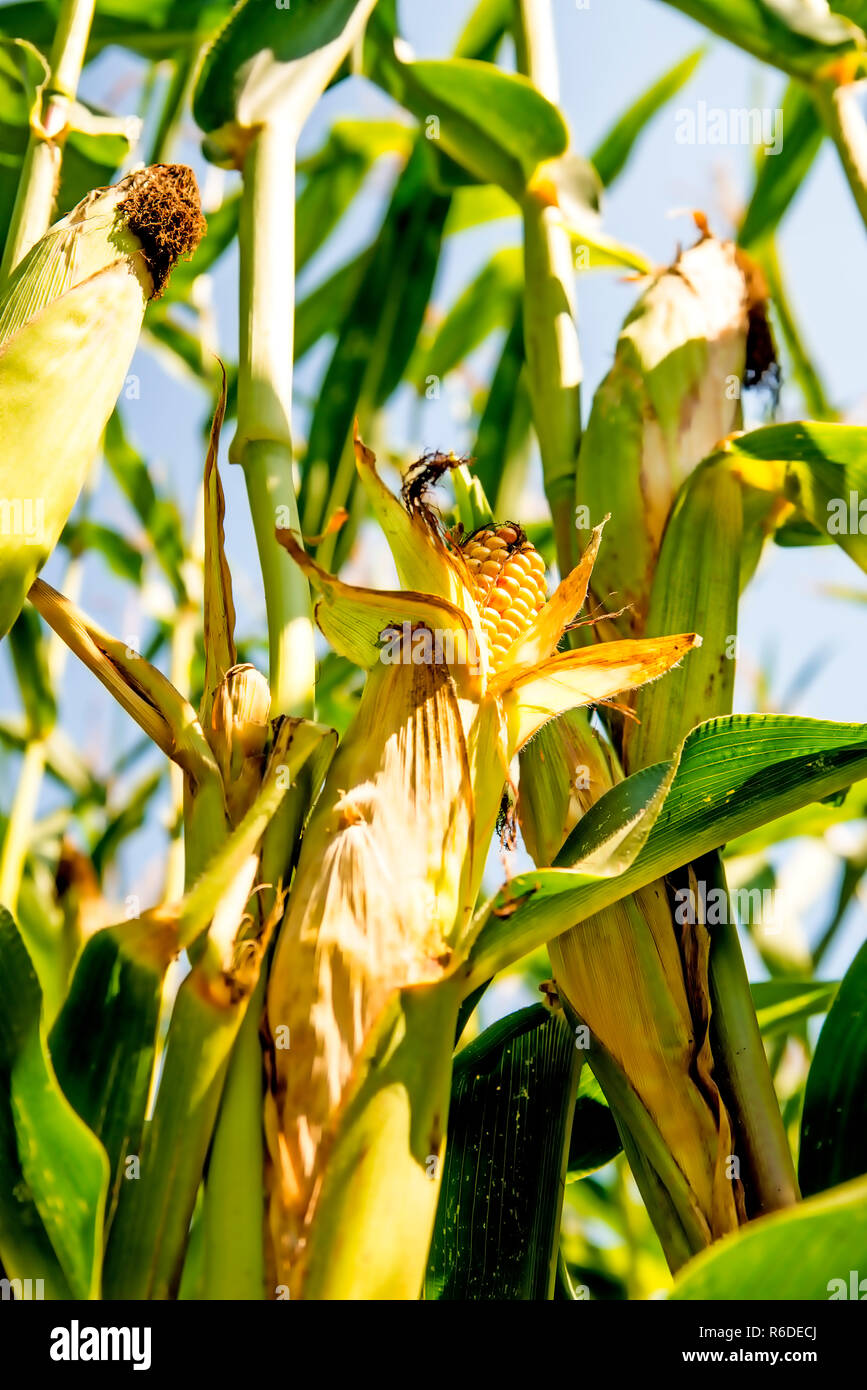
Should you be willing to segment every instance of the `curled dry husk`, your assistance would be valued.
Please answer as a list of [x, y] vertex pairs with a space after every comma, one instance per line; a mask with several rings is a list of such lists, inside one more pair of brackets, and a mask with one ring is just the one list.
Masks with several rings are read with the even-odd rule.
[[[589, 652], [557, 653], [562, 632], [582, 606], [602, 531], [598, 527], [579, 566], [535, 615], [524, 619], [513, 645], [494, 662], [484, 634], [485, 600], [462, 552], [460, 536], [444, 532], [415, 475], [399, 502], [376, 474], [373, 456], [357, 443], [358, 467], [374, 511], [390, 543], [402, 589], [389, 593], [353, 588], [320, 570], [289, 533], [277, 533], [314, 584], [317, 621], [334, 648], [369, 671], [360, 707], [334, 761], [305, 836], [270, 979], [266, 1021], [275, 1044], [265, 1122], [272, 1164], [269, 1214], [276, 1282], [305, 1297], [417, 1297], [436, 1208], [438, 1167], [445, 1131], [455, 1011], [454, 973], [469, 949], [471, 917], [511, 760], [531, 736], [557, 713], [654, 679], [675, 664], [697, 641], [692, 635], [606, 644]], [[405, 624], [413, 637], [426, 631], [443, 641], [443, 658], [424, 653], [395, 660], [386, 635]]]

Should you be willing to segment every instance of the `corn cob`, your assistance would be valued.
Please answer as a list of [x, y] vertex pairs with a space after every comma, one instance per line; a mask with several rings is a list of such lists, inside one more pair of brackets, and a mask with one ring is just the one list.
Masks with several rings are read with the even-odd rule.
[[0, 300], [0, 637], [4, 636], [19, 612], [30, 584], [57, 542], [99, 446], [101, 435], [123, 386], [148, 300], [160, 294], [177, 259], [193, 251], [204, 229], [195, 177], [185, 166], [156, 166], [131, 174], [115, 186], [91, 193], [30, 250], [13, 274]]
[[618, 342], [614, 364], [597, 391], [579, 456], [576, 499], [584, 534], [589, 523], [580, 516], [583, 507], [591, 518], [610, 513], [612, 520], [601, 561], [594, 574], [593, 592], [603, 605], [629, 606], [616, 627], [619, 632], [643, 633], [652, 576], [669, 512], [680, 485], [718, 443], [741, 425], [741, 386], [761, 378], [774, 362], [766, 315], [767, 290], [759, 269], [738, 247], [706, 234], [653, 280], [625, 321]]
[[544, 606], [547, 596], [544, 561], [517, 526], [507, 525], [481, 528], [461, 543], [461, 552], [472, 577], [472, 593], [478, 607], [490, 655], [492, 669], [496, 670], [515, 640], [526, 630]]
[[[487, 527], [466, 539], [447, 533], [413, 482], [399, 502], [376, 475], [373, 457], [358, 443], [358, 464], [374, 512], [388, 537], [403, 589], [391, 594], [353, 588], [318, 567], [289, 531], [277, 534], [317, 591], [316, 620], [336, 650], [369, 671], [359, 710], [340, 746], [305, 834], [269, 983], [266, 1017], [272, 1038], [289, 1037], [289, 1048], [273, 1047], [265, 1121], [271, 1164], [269, 1207], [275, 1282], [306, 1298], [417, 1297], [435, 1211], [446, 1117], [454, 1019], [460, 996], [457, 972], [470, 946], [469, 924], [510, 763], [523, 744], [554, 714], [659, 676], [696, 643], [693, 636], [611, 644], [592, 652], [558, 653], [560, 637], [584, 602], [601, 527], [579, 565], [545, 602], [543, 564], [516, 525]], [[383, 630], [406, 622], [414, 632], [449, 631], [453, 656], [383, 661]], [[474, 634], [481, 646], [479, 667], [465, 665], [461, 657]]]
[[[670, 617], [663, 604], [676, 596], [667, 587], [652, 589], [662, 540], [677, 523], [686, 527], [693, 554], [682, 575], [689, 592], [704, 593], [707, 561], [716, 543], [736, 555], [729, 531], [741, 501], [721, 477], [722, 492], [707, 478], [705, 511], [672, 509], [681, 486], [722, 438], [741, 423], [740, 387], [761, 377], [772, 361], [762, 277], [739, 249], [706, 235], [652, 282], [623, 326], [614, 365], [597, 392], [579, 460], [578, 499], [593, 515], [611, 511], [605, 549], [592, 577], [593, 592], [601, 604], [628, 603], [626, 614], [596, 628], [641, 633], [666, 630]], [[640, 1164], [634, 1170], [673, 1268], [740, 1222], [744, 1214], [740, 1185], [728, 1176], [733, 1127], [716, 1085], [708, 1031], [710, 1009], [705, 930], [700, 924], [677, 931], [663, 883], [656, 883], [562, 935], [549, 948], [560, 997], [590, 1029], [601, 1079], [624, 1133], [638, 1120], [653, 1128], [676, 1167], [675, 1185]], [[711, 608], [697, 602], [688, 612], [707, 640], [687, 691], [676, 678], [664, 701], [655, 702], [647, 691], [636, 700], [644, 722], [627, 726], [608, 765], [609, 784], [670, 753], [691, 724], [718, 710], [708, 706], [734, 672], [721, 646], [732, 627], [730, 585], [710, 567], [717, 586]], [[544, 773], [532, 765], [543, 751], [548, 759], [560, 756], [600, 771], [593, 731], [574, 713], [548, 731], [545, 749], [530, 747], [523, 756], [520, 812], [526, 840], [549, 863], [572, 826], [605, 789], [605, 777], [564, 806], [533, 794]], [[636, 1135], [636, 1153], [646, 1156], [646, 1147]], [[679, 606], [677, 622], [689, 621]]]

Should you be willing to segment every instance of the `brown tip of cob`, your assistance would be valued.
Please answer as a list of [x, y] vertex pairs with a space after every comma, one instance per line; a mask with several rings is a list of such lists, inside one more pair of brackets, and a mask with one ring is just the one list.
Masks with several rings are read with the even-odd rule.
[[153, 282], [153, 299], [160, 296], [171, 272], [178, 260], [192, 255], [208, 227], [202, 212], [198, 186], [194, 171], [187, 166], [158, 164], [132, 174], [125, 182], [127, 187], [120, 209], [128, 228], [139, 239]]

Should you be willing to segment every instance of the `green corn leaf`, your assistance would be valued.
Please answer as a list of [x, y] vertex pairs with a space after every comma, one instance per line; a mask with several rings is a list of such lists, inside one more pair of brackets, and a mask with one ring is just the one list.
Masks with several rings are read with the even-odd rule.
[[681, 254], [673, 266], [654, 277], [623, 324], [613, 365], [597, 390], [579, 454], [577, 472], [577, 514], [582, 544], [589, 542], [591, 526], [611, 514], [592, 580], [593, 594], [603, 609], [627, 607], [616, 623], [619, 633], [642, 634], [649, 599], [648, 578], [654, 571], [665, 526], [679, 488], [701, 462], [741, 422], [740, 383], [745, 373], [748, 326], [745, 273], [731, 244], [707, 236]]
[[450, 1300], [549, 1299], [553, 1289], [566, 1153], [581, 1055], [564, 1020], [535, 1005], [494, 1025], [457, 1055], [453, 1075], [448, 1138], [437, 1219], [426, 1284], [426, 1297]]
[[751, 247], [761, 239], [773, 234], [795, 196], [803, 185], [819, 151], [824, 135], [822, 123], [809, 92], [799, 83], [792, 81], [787, 88], [782, 105], [782, 124], [785, 135], [782, 147], [777, 154], [760, 153], [757, 175], [753, 193], [741, 224], [738, 240], [743, 247]]
[[794, 75], [810, 76], [864, 44], [864, 35], [851, 21], [823, 6], [819, 7], [806, 0], [666, 0], [673, 6], [724, 38], [764, 61]]
[[863, 945], [848, 969], [821, 1032], [808, 1076], [802, 1120], [799, 1165], [799, 1179], [803, 1193], [809, 1196], [867, 1172], [867, 1031], [863, 1025], [867, 1006], [867, 945]]
[[604, 187], [613, 183], [623, 169], [637, 141], [655, 115], [691, 78], [707, 50], [699, 47], [679, 60], [646, 90], [613, 125], [590, 157]]
[[733, 704], [743, 508], [739, 483], [725, 467], [698, 468], [682, 487], [668, 520], [653, 580], [645, 636], [654, 637], [677, 631], [696, 631], [702, 635], [702, 646], [662, 682], [653, 683], [636, 693], [635, 708], [638, 723], [630, 723], [625, 733], [624, 762], [630, 773], [668, 757], [692, 728], [708, 717], [729, 714]]
[[528, 466], [531, 428], [531, 408], [524, 376], [523, 304], [516, 307], [486, 398], [472, 451], [474, 475], [492, 501], [495, 516], [505, 517], [517, 513], [520, 494]]
[[154, 553], [180, 601], [186, 601], [186, 587], [183, 575], [184, 556], [183, 525], [177, 506], [173, 501], [160, 495], [155, 488], [147, 463], [130, 442], [119, 414], [116, 410], [107, 424], [104, 443], [105, 457], [113, 477], [143, 526], [154, 548]]
[[377, 74], [391, 94], [425, 123], [430, 138], [447, 155], [481, 183], [497, 183], [515, 198], [520, 200], [540, 164], [565, 154], [569, 132], [557, 108], [540, 95], [527, 79], [473, 59], [402, 62], [390, 53]]
[[190, 259], [180, 262], [167, 285], [163, 298], [158, 307], [178, 301], [187, 301], [193, 284], [198, 277], [211, 271], [237, 236], [241, 201], [240, 192], [226, 198], [218, 208], [207, 215], [208, 232]]
[[127, 839], [144, 825], [154, 797], [163, 784], [164, 773], [161, 768], [158, 772], [148, 775], [125, 799], [122, 808], [109, 818], [89, 854], [100, 882], [106, 870], [115, 860], [120, 849]]
[[733, 839], [727, 843], [725, 855], [729, 858], [760, 853], [772, 845], [802, 836], [821, 837], [834, 825], [867, 817], [867, 783], [859, 783], [849, 788], [843, 797], [833, 797], [824, 802], [810, 804]]
[[[805, 343], [789, 299], [786, 282], [773, 238], [768, 238], [754, 252], [764, 272], [773, 306], [775, 322], [779, 325], [780, 335], [787, 351], [788, 363], [784, 371], [800, 388], [808, 417], [814, 420], [833, 421], [837, 415]], [[786, 527], [774, 534], [778, 545], [785, 529], [791, 529]]]
[[[102, 1224], [108, 1178], [108, 1163], [102, 1146], [76, 1113], [62, 1091], [49, 1058], [42, 1026], [42, 992], [15, 922], [5, 908], [0, 908], [0, 1160], [4, 1163], [0, 1183], [0, 1256], [13, 1273], [22, 1277], [44, 1277], [54, 1290], [63, 1285], [41, 1237], [45, 1231], [72, 1296], [80, 1300], [99, 1297], [102, 1256]], [[22, 1268], [20, 1264], [24, 1251], [41, 1261], [34, 1267]]]
[[[281, 732], [278, 761], [250, 811], [181, 902], [100, 931], [89, 940], [78, 961], [67, 999], [53, 1028], [50, 1041], [53, 1061], [62, 1085], [73, 1106], [103, 1142], [111, 1163], [110, 1221], [127, 1186], [138, 1190], [140, 1182], [126, 1160], [139, 1154], [155, 1055], [161, 993], [166, 971], [174, 956], [197, 940], [240, 877], [247, 872], [250, 858], [283, 798], [295, 767], [320, 746], [327, 731], [303, 722], [286, 721]], [[287, 776], [275, 775], [285, 765]]]
[[376, 0], [296, 0], [289, 10], [245, 0], [235, 8], [228, 23], [222, 28], [204, 58], [193, 99], [193, 113], [199, 125], [209, 136], [205, 151], [218, 162], [237, 162], [238, 132], [278, 117], [297, 135], [321, 93], [364, 28]]
[[41, 738], [48, 734], [57, 719], [57, 707], [48, 667], [47, 654], [38, 616], [32, 608], [26, 607], [19, 615], [9, 634], [9, 644], [20, 692], [28, 720], [31, 738]]
[[[138, 1154], [155, 1053], [162, 984], [175, 945], [168, 934], [157, 930], [151, 922], [130, 922], [98, 932], [85, 946], [73, 976], [68, 995], [50, 1035], [52, 1060], [63, 1090], [76, 1111], [100, 1139], [108, 1155], [111, 1177], [106, 1217], [111, 1221], [125, 1173], [126, 1158]], [[134, 1168], [129, 1170], [131, 1182], [135, 1180]]]
[[343, 322], [359, 290], [371, 254], [369, 249], [341, 267], [303, 298], [296, 307], [294, 346], [295, 362], [299, 361], [325, 336], [333, 332], [336, 324]]
[[308, 179], [296, 201], [296, 272], [300, 271], [325, 242], [351, 204], [374, 164], [384, 155], [396, 156], [404, 163], [409, 156], [415, 140], [415, 132], [412, 126], [404, 122], [382, 120], [357, 120], [343, 119], [334, 123], [323, 146], [316, 153], [298, 162], [298, 172]]
[[497, 252], [458, 297], [437, 329], [432, 342], [413, 371], [417, 389], [422, 394], [432, 378], [441, 380], [462, 363], [465, 358], [496, 329], [513, 320], [520, 299], [523, 283], [522, 255], [519, 248], [506, 247]]
[[580, 1074], [569, 1149], [566, 1179], [567, 1183], [579, 1181], [607, 1164], [622, 1151], [622, 1141], [604, 1093], [589, 1066], [584, 1066]]
[[752, 995], [760, 1028], [765, 1037], [788, 1031], [809, 1017], [826, 1012], [832, 1005], [840, 986], [838, 982], [803, 980], [793, 980], [788, 978], [758, 982], [751, 985]]
[[768, 821], [828, 796], [867, 775], [867, 727], [772, 715], [738, 715], [709, 721], [690, 732], [676, 757], [632, 775], [603, 796], [581, 820], [558, 858], [559, 867], [517, 875], [499, 897], [473, 948], [466, 973], [465, 989], [469, 990], [526, 953], [627, 894]]
[[829, 536], [864, 570], [867, 566], [867, 427], [809, 422], [799, 422], [762, 428], [726, 441], [722, 454], [749, 485], [787, 497], [819, 532]]
[[[230, 12], [233, 0], [153, 0], [145, 8], [133, 0], [99, 0], [90, 33], [88, 57], [92, 57], [112, 45], [119, 45], [154, 61], [176, 57], [179, 47], [193, 48], [200, 40], [200, 36], [215, 28]], [[0, 33], [24, 37], [47, 52], [54, 36], [60, 0], [14, 0], [0, 9]]]
[[[350, 507], [357, 492], [355, 463], [350, 434], [357, 415], [363, 430], [368, 412], [378, 410], [405, 375], [422, 325], [441, 252], [443, 229], [451, 200], [432, 188], [426, 142], [420, 141], [400, 177], [374, 247], [366, 264], [354, 298], [340, 327], [338, 340], [319, 393], [310, 427], [304, 481], [300, 503], [303, 533], [313, 536], [322, 533], [330, 516], [340, 507]], [[328, 536], [316, 555], [320, 563], [328, 567], [337, 538]], [[342, 536], [341, 548], [349, 542]]]
[[867, 1179], [858, 1179], [746, 1227], [695, 1258], [679, 1273], [672, 1295], [673, 1299], [748, 1302], [755, 1300], [826, 1300], [864, 1297], [856, 1272], [853, 1290], [851, 1272], [867, 1268]]
[[455, 49], [455, 56], [461, 58], [473, 58], [493, 63], [501, 42], [508, 32], [512, 19], [512, 0], [478, 0], [463, 29]]
[[74, 518], [68, 522], [61, 536], [61, 542], [73, 556], [99, 554], [111, 572], [135, 586], [141, 586], [143, 574], [144, 557], [141, 549], [112, 527], [84, 518]]

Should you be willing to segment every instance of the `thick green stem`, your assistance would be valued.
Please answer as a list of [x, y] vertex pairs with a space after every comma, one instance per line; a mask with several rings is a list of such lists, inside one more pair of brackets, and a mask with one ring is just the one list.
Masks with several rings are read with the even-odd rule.
[[[800, 1198], [793, 1162], [756, 1015], [737, 931], [729, 910], [727, 923], [712, 926], [709, 972], [713, 1053], [722, 1089], [748, 1169], [743, 1176], [751, 1216], [757, 1216], [795, 1204]], [[699, 881], [728, 893], [722, 857], [717, 851], [694, 863], [694, 870]]]
[[244, 190], [240, 226], [240, 357], [238, 395], [238, 428], [229, 457], [244, 468], [263, 577], [268, 618], [272, 714], [311, 715], [315, 674], [313, 634], [308, 582], [274, 537], [277, 524], [297, 530], [299, 526], [292, 465], [291, 414], [294, 313], [295, 129], [276, 123], [265, 123], [252, 138], [243, 166]]
[[40, 120], [41, 130], [31, 132], [0, 271], [0, 286], [5, 283], [17, 264], [47, 229], [50, 223], [59, 180], [63, 147], [70, 109], [75, 100], [95, 8], [95, 0], [63, 0], [49, 64], [50, 74], [43, 94]]
[[[581, 435], [580, 392], [582, 369], [574, 299], [574, 267], [569, 236], [558, 208], [542, 189], [530, 188], [523, 201], [525, 273], [524, 310], [524, 335], [528, 384], [532, 404], [533, 420], [541, 451], [545, 489], [552, 515], [559, 568], [565, 574], [573, 567], [576, 557], [576, 534], [574, 522], [575, 472]], [[514, 29], [518, 67], [550, 101], [556, 104], [560, 96], [551, 0], [517, 0]]]
[[242, 1023], [231, 1056], [209, 1159], [202, 1212], [204, 1251], [201, 1297], [211, 1300], [261, 1300], [265, 1297], [264, 1194], [264, 1138], [262, 1124], [262, 1052], [258, 1034], [264, 1002], [265, 974], [263, 970]]
[[836, 86], [820, 84], [813, 91], [813, 96], [828, 131], [838, 151], [844, 171], [861, 217], [867, 228], [867, 124], [859, 105], [859, 89], [851, 84]]

